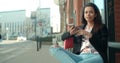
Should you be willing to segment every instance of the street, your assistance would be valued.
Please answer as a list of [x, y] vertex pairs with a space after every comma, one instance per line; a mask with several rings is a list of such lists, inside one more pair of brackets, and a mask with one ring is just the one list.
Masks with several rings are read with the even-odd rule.
[[36, 49], [36, 42], [31, 41], [28, 41], [24, 42], [20, 42], [12, 44], [0, 44], [0, 63], [61, 63], [59, 61], [54, 58], [54, 57], [49, 54], [49, 49], [50, 45], [42, 45], [42, 47], [38, 52]]

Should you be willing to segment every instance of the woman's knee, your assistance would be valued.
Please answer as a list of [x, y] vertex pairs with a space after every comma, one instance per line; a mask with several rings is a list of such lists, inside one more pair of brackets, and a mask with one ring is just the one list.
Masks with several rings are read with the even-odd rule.
[[54, 55], [59, 53], [60, 48], [52, 47], [49, 48], [50, 54]]
[[81, 61], [77, 62], [80, 63], [88, 63], [86, 62], [93, 63], [103, 63], [103, 60], [101, 56], [99, 55], [95, 55], [91, 56], [87, 56], [91, 58], [85, 58]]

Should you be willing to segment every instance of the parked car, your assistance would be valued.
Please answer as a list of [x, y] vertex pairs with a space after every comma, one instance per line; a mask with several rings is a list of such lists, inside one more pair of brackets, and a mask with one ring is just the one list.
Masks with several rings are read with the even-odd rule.
[[28, 39], [24, 36], [18, 36], [17, 39], [19, 41], [26, 41]]

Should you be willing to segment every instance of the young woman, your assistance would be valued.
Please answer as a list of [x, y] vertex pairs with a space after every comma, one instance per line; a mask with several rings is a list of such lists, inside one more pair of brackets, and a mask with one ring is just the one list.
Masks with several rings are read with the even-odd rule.
[[102, 23], [102, 19], [98, 8], [95, 4], [91, 3], [89, 3], [87, 4], [83, 7], [83, 11], [81, 17], [82, 25], [78, 27], [80, 28], [77, 30], [76, 31], [76, 27], [71, 27], [68, 32], [65, 32], [62, 36], [62, 40], [64, 40], [70, 37], [73, 37], [74, 38], [74, 42], [73, 53], [71, 53], [58, 46], [54, 46], [50, 48], [50, 50], [51, 54], [57, 58], [62, 63], [108, 63], [107, 56], [108, 39], [108, 34], [107, 27]]

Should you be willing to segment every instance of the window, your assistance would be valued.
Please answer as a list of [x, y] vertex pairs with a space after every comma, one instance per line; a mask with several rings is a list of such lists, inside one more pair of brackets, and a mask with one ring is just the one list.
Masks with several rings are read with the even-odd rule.
[[97, 5], [100, 11], [102, 18], [104, 24], [105, 22], [105, 10], [104, 6], [105, 6], [104, 4], [104, 0], [94, 0], [93, 2]]

